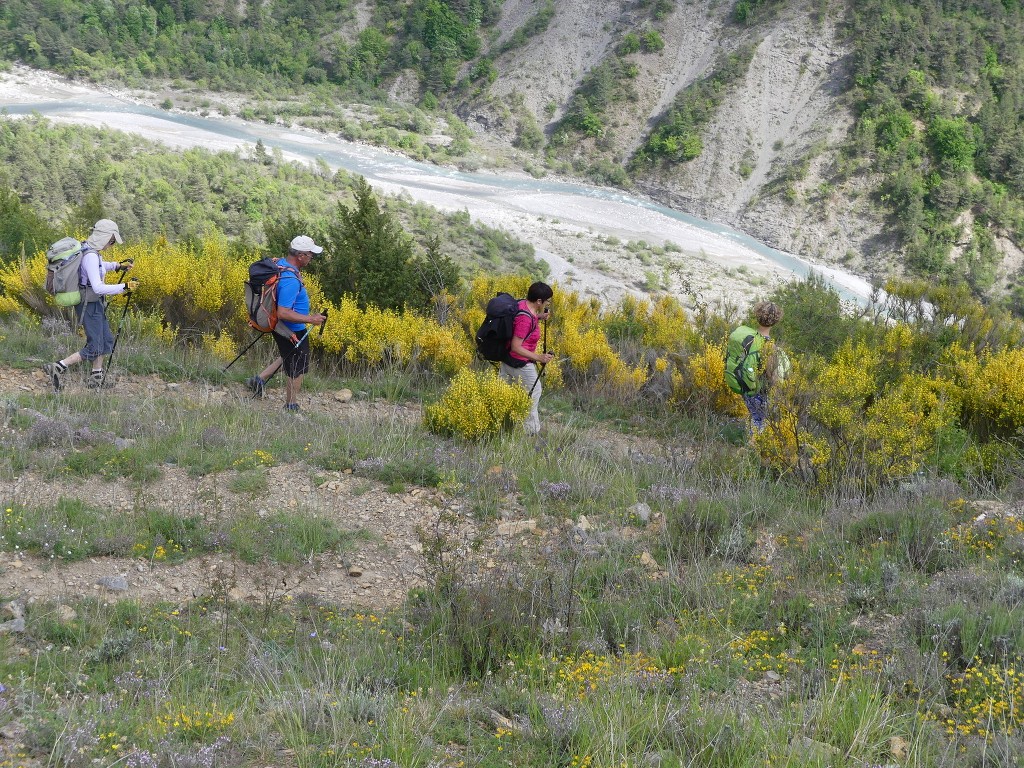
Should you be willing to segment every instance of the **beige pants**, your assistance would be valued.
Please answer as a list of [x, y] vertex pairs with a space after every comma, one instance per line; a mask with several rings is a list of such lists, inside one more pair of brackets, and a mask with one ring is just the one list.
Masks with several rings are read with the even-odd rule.
[[537, 366], [533, 363], [529, 363], [521, 368], [514, 368], [502, 362], [498, 371], [501, 378], [508, 382], [518, 381], [528, 393], [532, 387], [532, 399], [531, 410], [524, 424], [524, 429], [527, 434], [532, 435], [539, 433], [541, 426], [539, 416], [539, 402], [541, 395], [542, 386], [539, 380]]

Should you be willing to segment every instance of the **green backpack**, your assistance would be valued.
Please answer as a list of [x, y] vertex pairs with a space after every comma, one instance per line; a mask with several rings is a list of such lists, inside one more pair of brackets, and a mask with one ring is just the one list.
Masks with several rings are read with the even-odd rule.
[[759, 375], [761, 367], [761, 352], [767, 340], [754, 329], [747, 326], [740, 326], [730, 335], [724, 360], [724, 378], [731, 391], [741, 395], [749, 395], [761, 389]]
[[83, 243], [72, 237], [66, 237], [51, 245], [46, 252], [47, 267], [45, 290], [54, 297], [57, 306], [66, 307], [78, 305], [83, 300], [80, 288], [80, 270], [82, 258], [85, 251]]

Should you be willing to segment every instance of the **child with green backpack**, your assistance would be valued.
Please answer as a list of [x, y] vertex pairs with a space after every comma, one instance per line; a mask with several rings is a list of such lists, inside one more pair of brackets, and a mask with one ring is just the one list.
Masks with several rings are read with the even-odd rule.
[[772, 302], [762, 301], [755, 306], [753, 312], [758, 328], [754, 329], [746, 325], [740, 326], [730, 334], [725, 357], [725, 380], [731, 390], [742, 396], [750, 416], [754, 432], [763, 430], [767, 409], [767, 393], [770, 385], [785, 378], [791, 367], [788, 357], [770, 341], [771, 328], [782, 320], [783, 310]]

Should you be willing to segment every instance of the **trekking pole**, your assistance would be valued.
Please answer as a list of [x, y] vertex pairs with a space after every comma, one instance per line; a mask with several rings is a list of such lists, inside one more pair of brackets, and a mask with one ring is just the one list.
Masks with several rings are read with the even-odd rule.
[[[540, 370], [535, 380], [528, 393], [528, 396], [532, 397], [532, 393], [543, 376], [546, 369], [546, 363], [541, 363]], [[547, 343], [547, 333], [549, 318], [544, 321], [543, 344], [543, 353], [548, 354]]]
[[100, 381], [99, 388], [102, 389], [105, 383], [105, 377], [111, 366], [114, 355], [116, 351], [120, 336], [124, 326], [127, 313], [135, 291], [128, 291], [127, 299], [118, 326], [110, 354], [107, 357], [106, 364]]
[[255, 344], [258, 341], [265, 335], [265, 333], [261, 333], [251, 342], [229, 363], [222, 369], [222, 373], [226, 373], [228, 369], [251, 349]]
[[328, 310], [326, 309], [323, 311], [324, 319], [319, 328], [318, 334], [318, 338], [322, 336], [325, 327], [327, 322], [328, 314]]
[[309, 335], [309, 327], [307, 326], [301, 337], [297, 337], [293, 343], [293, 347], [292, 354], [299, 349], [298, 348], [302, 343]]

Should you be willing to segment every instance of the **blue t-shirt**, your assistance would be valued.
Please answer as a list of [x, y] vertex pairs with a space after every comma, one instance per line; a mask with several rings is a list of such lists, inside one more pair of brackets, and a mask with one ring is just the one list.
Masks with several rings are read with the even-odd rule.
[[[286, 259], [282, 258], [277, 260], [278, 265], [285, 268], [282, 272], [278, 286], [277, 297], [277, 306], [287, 308], [301, 314], [310, 314], [310, 302], [308, 294], [294, 267]], [[305, 323], [288, 322], [281, 320], [291, 331], [303, 331], [306, 327]]]

